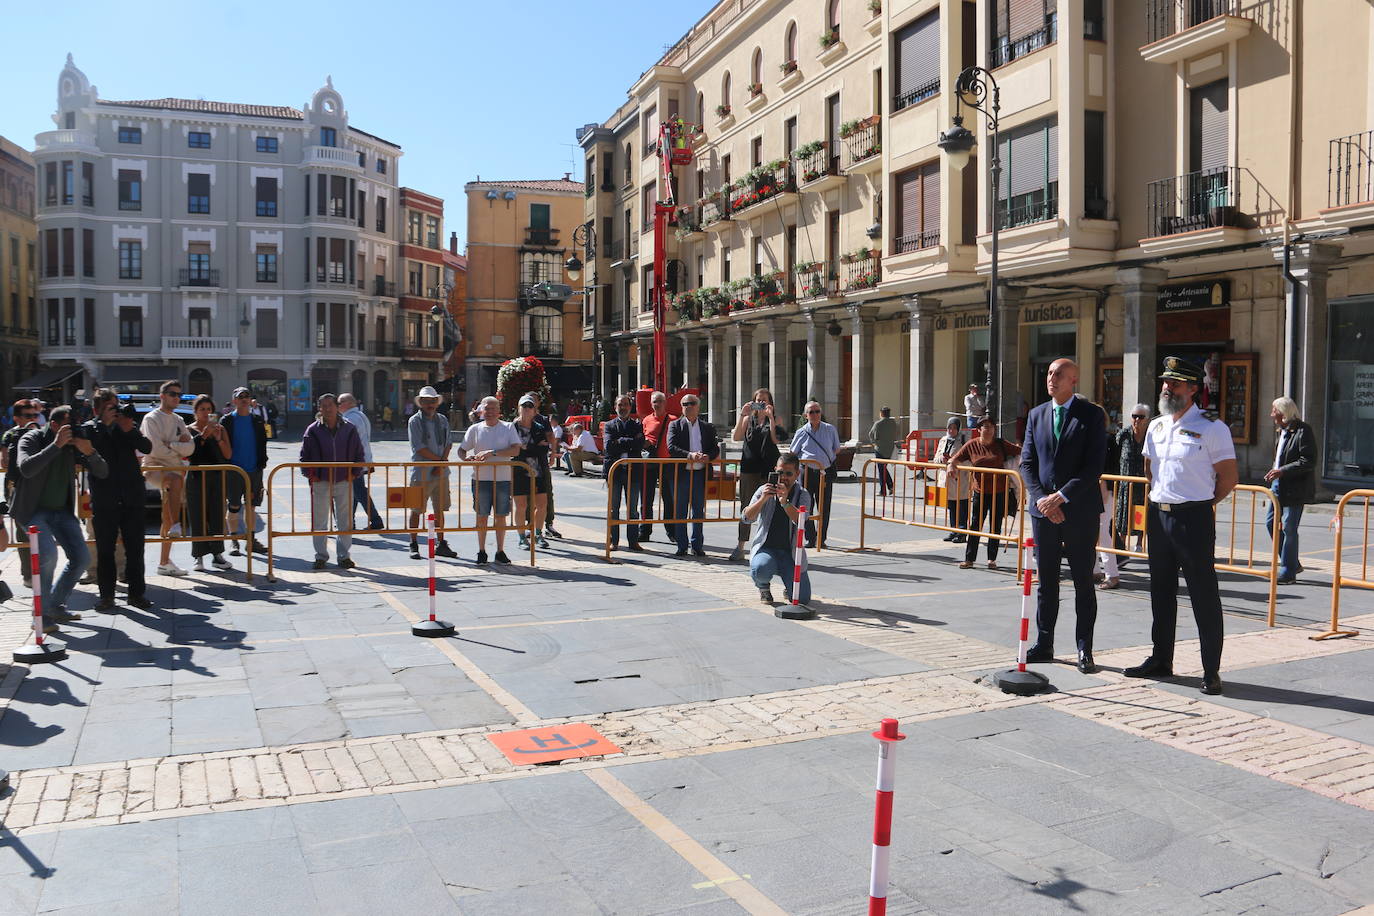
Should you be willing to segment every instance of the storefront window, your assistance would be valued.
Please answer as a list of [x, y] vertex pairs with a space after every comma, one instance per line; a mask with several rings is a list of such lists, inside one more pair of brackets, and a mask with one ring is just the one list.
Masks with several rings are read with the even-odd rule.
[[981, 393], [986, 386], [988, 368], [989, 333], [987, 329], [966, 331], [966, 357], [965, 364], [966, 378], [957, 391], [960, 405], [969, 385], [977, 384]]
[[1364, 482], [1374, 481], [1374, 301], [1331, 302], [1329, 317], [1330, 351], [1328, 388], [1330, 397], [1326, 419], [1326, 477]]
[[1027, 399], [1032, 406], [1048, 400], [1046, 388], [1046, 378], [1049, 366], [1057, 359], [1065, 357], [1076, 360], [1076, 335], [1077, 325], [1072, 322], [1034, 325], [1029, 328], [1029, 344], [1030, 358], [1033, 369], [1032, 389]]

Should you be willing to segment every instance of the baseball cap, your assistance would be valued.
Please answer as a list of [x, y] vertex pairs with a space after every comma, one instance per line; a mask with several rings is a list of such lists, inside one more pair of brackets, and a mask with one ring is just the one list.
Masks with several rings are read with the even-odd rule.
[[535, 400], [528, 395], [526, 395], [521, 397], [518, 403], [521, 406], [535, 406]]
[[251, 391], [249, 388], [240, 386], [233, 390], [232, 397], [236, 399], [243, 396], [251, 396]]
[[1159, 377], [1163, 379], [1176, 380], [1200, 385], [1203, 377], [1202, 370], [1195, 365], [1179, 357], [1169, 356], [1163, 360], [1164, 370]]

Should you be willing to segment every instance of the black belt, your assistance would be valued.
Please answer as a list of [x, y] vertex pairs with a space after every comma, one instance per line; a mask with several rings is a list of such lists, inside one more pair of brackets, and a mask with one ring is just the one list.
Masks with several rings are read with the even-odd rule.
[[1153, 503], [1163, 512], [1172, 512], [1197, 508], [1206, 507], [1210, 509], [1213, 505], [1213, 500], [1203, 500], [1201, 501], [1180, 502], [1172, 503]]

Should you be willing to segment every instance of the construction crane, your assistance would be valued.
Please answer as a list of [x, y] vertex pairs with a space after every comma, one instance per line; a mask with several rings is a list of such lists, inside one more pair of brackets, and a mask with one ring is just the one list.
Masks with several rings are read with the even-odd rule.
[[660, 125], [658, 141], [660, 199], [654, 205], [653, 273], [654, 285], [651, 298], [654, 323], [653, 350], [653, 371], [654, 389], [667, 392], [666, 316], [667, 308], [667, 267], [666, 238], [669, 221], [676, 216], [677, 204], [674, 193], [673, 166], [690, 164], [694, 157], [692, 143], [701, 131], [699, 126], [685, 123], [680, 116], [671, 118]]

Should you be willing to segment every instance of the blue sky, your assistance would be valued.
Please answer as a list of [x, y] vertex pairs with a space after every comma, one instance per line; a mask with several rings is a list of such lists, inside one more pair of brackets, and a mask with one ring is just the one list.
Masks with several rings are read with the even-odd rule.
[[406, 0], [207, 4], [156, 2], [113, 4], [76, 0], [57, 7], [31, 3], [6, 3], [5, 95], [0, 103], [0, 134], [29, 149], [35, 133], [53, 129], [57, 79], [68, 51], [105, 98], [125, 100], [168, 96], [301, 107], [330, 74], [355, 126], [402, 145], [401, 183], [446, 199], [446, 227], [466, 240], [462, 186], [479, 175], [486, 179], [581, 177], [581, 151], [571, 148], [577, 126], [610, 117], [638, 75], [710, 8], [710, 1], [648, 4], [598, 0], [423, 3]]

